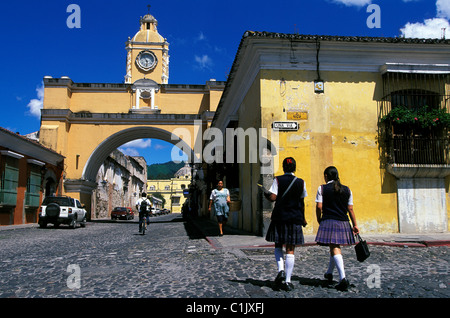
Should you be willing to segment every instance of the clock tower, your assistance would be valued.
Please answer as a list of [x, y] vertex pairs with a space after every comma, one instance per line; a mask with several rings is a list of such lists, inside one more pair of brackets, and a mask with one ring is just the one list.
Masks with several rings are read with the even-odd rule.
[[169, 42], [158, 33], [157, 29], [158, 21], [149, 13], [140, 19], [140, 29], [133, 38], [129, 38], [126, 43], [127, 57], [127, 66], [125, 80], [125, 84], [132, 84], [141, 79], [149, 79], [159, 84], [167, 84], [169, 76], [169, 58], [168, 51]]

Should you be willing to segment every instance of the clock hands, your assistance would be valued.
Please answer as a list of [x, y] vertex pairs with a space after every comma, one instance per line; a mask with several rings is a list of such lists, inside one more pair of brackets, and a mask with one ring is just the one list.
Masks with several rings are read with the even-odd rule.
[[156, 65], [156, 57], [151, 52], [147, 51], [144, 51], [140, 53], [136, 61], [140, 67], [146, 69], [144, 70], [148, 70], [152, 68]]

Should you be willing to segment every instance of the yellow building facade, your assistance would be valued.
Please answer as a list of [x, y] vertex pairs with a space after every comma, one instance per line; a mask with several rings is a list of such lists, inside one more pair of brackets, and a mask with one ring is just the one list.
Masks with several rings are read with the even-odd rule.
[[173, 213], [181, 213], [183, 205], [187, 199], [188, 195], [189, 187], [191, 180], [190, 178], [170, 178], [172, 179], [151, 180], [147, 180], [147, 192], [153, 195], [156, 193], [160, 193], [165, 200], [164, 208], [169, 209]]
[[[274, 176], [282, 174], [282, 160], [291, 155], [297, 162], [296, 175], [306, 181], [308, 195], [305, 200], [307, 225], [304, 231], [308, 234], [316, 233], [318, 226], [315, 215], [315, 197], [319, 186], [324, 183], [323, 171], [332, 164], [337, 167], [342, 183], [349, 186], [353, 193], [355, 213], [361, 233], [413, 233], [446, 232], [448, 228], [450, 164], [449, 155], [449, 127], [444, 125], [408, 130], [384, 119], [390, 111], [406, 105], [411, 110], [427, 105], [429, 112], [439, 110], [449, 115], [450, 53], [450, 40], [409, 40], [403, 39], [308, 36], [261, 32], [246, 32], [242, 39], [224, 92], [212, 124], [226, 135], [227, 128], [241, 127], [246, 134], [246, 161], [234, 165], [234, 171], [223, 172], [221, 177], [225, 180], [225, 187], [238, 187], [242, 204], [239, 219], [239, 228], [258, 233], [264, 233], [269, 223], [272, 206], [263, 196], [257, 184], [262, 184], [269, 190]], [[251, 131], [258, 128], [258, 147], [252, 149]], [[258, 153], [258, 161], [251, 162], [251, 151]], [[225, 153], [233, 150], [224, 145]], [[423, 157], [417, 158], [416, 153], [424, 153]], [[232, 174], [239, 173], [237, 180]]]
[[184, 167], [181, 168], [175, 173], [173, 178], [165, 179], [147, 180], [147, 193], [154, 195], [157, 193], [161, 194], [165, 201], [164, 208], [169, 209], [173, 213], [181, 213], [184, 205], [189, 196], [189, 189], [191, 184], [192, 178], [192, 169], [187, 162]]
[[183, 148], [190, 159], [193, 155], [195, 146], [201, 149], [202, 145], [196, 145], [196, 141], [202, 143], [202, 139], [196, 138], [199, 131], [209, 126], [224, 88], [224, 83], [213, 80], [207, 81], [205, 85], [186, 85], [168, 84], [169, 76], [169, 42], [158, 33], [156, 19], [149, 14], [140, 19], [140, 27], [135, 36], [129, 38], [125, 46], [127, 53], [126, 72], [124, 83], [75, 83], [69, 77], [53, 78], [47, 75], [44, 79], [44, 103], [41, 115], [40, 142], [66, 157], [64, 176], [64, 193], [79, 199], [86, 207], [90, 207], [91, 195], [96, 186], [96, 175], [101, 165], [111, 152], [123, 144], [136, 139], [149, 138], [161, 139]]

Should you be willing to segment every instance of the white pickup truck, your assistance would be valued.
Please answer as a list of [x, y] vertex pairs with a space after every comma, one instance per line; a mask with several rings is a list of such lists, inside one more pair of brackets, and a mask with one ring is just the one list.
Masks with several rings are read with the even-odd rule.
[[52, 223], [56, 228], [61, 224], [68, 224], [71, 228], [75, 229], [78, 223], [82, 227], [86, 227], [86, 217], [87, 213], [83, 205], [76, 199], [64, 196], [51, 196], [45, 198], [41, 206], [39, 214], [39, 219], [38, 223], [41, 228], [45, 228], [48, 223]]

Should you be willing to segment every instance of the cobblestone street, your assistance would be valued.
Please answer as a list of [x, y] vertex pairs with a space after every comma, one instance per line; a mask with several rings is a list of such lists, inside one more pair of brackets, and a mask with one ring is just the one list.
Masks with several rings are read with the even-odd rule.
[[[363, 263], [356, 262], [353, 247], [343, 248], [346, 274], [351, 286], [348, 292], [340, 292], [327, 284], [323, 276], [328, 264], [327, 248], [312, 245], [297, 247], [296, 260], [293, 276], [294, 291], [288, 292], [274, 290], [273, 281], [277, 273], [272, 248], [261, 246], [219, 247], [219, 238], [207, 240], [193, 222], [185, 222], [179, 214], [153, 217], [147, 235], [139, 235], [137, 221], [106, 221], [88, 222], [86, 228], [70, 229], [66, 227], [41, 229], [37, 227], [31, 227], [0, 231], [0, 298], [33, 298], [37, 297], [54, 298], [104, 298], [230, 298], [446, 298], [450, 296], [449, 285], [449, 258], [447, 246], [425, 247], [421, 248], [374, 245], [370, 245], [371, 257]], [[220, 240], [239, 239], [238, 235], [226, 233]]]

